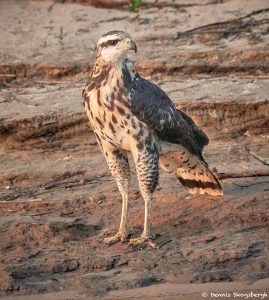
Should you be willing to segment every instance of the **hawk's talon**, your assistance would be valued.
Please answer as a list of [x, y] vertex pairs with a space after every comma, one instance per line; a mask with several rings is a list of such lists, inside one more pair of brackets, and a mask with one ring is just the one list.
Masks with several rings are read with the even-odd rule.
[[104, 242], [106, 246], [110, 246], [116, 243], [121, 241], [122, 242], [126, 242], [128, 239], [128, 234], [129, 233], [120, 231], [118, 232], [114, 235], [110, 237], [105, 238], [104, 241]]
[[130, 239], [128, 248], [130, 246], [131, 246], [140, 247], [138, 246], [148, 245], [153, 248], [156, 249], [160, 248], [159, 247], [153, 240], [152, 238], [140, 236], [141, 237]]

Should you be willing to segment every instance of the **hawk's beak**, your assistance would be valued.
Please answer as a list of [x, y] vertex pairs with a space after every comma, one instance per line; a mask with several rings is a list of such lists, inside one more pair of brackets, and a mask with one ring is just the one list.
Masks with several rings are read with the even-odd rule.
[[130, 43], [130, 48], [128, 49], [133, 50], [134, 50], [136, 54], [137, 50], [137, 47], [134, 41], [131, 40]]

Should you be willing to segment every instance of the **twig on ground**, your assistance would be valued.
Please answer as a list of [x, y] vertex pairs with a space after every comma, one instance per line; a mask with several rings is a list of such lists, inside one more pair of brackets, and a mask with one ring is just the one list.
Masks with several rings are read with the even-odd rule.
[[158, 244], [159, 249], [160, 248], [169, 243], [172, 242], [172, 239], [169, 239], [162, 242], [163, 243]]
[[0, 74], [0, 77], [5, 77], [12, 78], [16, 78], [16, 74]]
[[238, 22], [255, 15], [267, 12], [269, 11], [269, 8], [264, 8], [266, 9], [262, 9], [254, 11], [253, 12], [241, 17], [233, 19], [226, 21], [212, 23], [194, 28], [183, 32], [178, 32], [177, 34], [177, 38], [179, 38], [185, 35], [194, 33], [199, 30], [208, 28], [216, 26], [220, 26]]
[[40, 216], [48, 214], [50, 214], [63, 210], [61, 209], [57, 209], [59, 210], [54, 210], [52, 211], [39, 213], [33, 214], [24, 214], [20, 216], [28, 216], [32, 217], [36, 216]]
[[[16, 191], [7, 195], [0, 196], [0, 201], [3, 202], [10, 202], [14, 203], [15, 201], [14, 200], [18, 198], [33, 197], [40, 196], [40, 195], [48, 193], [48, 190], [55, 188], [70, 188], [83, 185], [95, 183], [98, 183], [104, 177], [108, 176], [107, 174], [104, 174], [93, 177], [86, 177], [82, 179], [68, 180], [55, 180], [44, 185], [39, 186], [36, 190], [28, 190]], [[39, 201], [42, 201], [42, 199], [40, 200], [35, 199], [32, 199], [28, 200], [21, 200], [16, 202], [21, 203], [24, 201], [29, 202]], [[107, 178], [104, 180], [108, 181], [112, 181], [114, 179]]]
[[218, 179], [221, 180], [231, 178], [239, 178], [254, 177], [258, 177], [269, 176], [269, 171], [244, 171], [246, 172], [236, 173], [218, 173]]
[[[218, 3], [218, 1], [210, 1], [206, 3], [189, 3], [183, 4], [171, 2], [166, 2], [164, 1], [160, 2], [156, 1], [154, 2], [142, 1], [140, 5], [142, 7], [155, 7], [160, 8], [167, 7], [180, 8], [184, 8], [196, 6], [206, 6]], [[128, 2], [124, 1], [120, 1], [100, 0], [96, 0], [94, 1], [88, 1], [90, 2], [85, 1], [81, 2], [85, 5], [91, 5], [95, 7], [102, 8], [120, 8], [128, 6]]]
[[269, 182], [269, 181], [257, 181], [259, 182], [254, 182], [247, 184], [241, 184], [235, 183], [233, 184], [242, 188], [246, 188], [257, 185], [258, 184], [268, 184]]
[[[39, 202], [44, 201], [40, 198], [36, 199], [32, 199], [18, 200], [16, 200], [18, 201], [10, 199], [6, 200], [1, 200], [1, 202], [17, 203], [21, 203], [34, 202]], [[20, 196], [19, 194], [18, 198]], [[18, 197], [14, 198], [16, 199]]]
[[39, 81], [35, 81], [35, 83], [40, 84], [50, 85], [63, 84], [71, 84], [71, 82], [69, 81], [55, 81], [41, 80], [37, 80]]
[[268, 165], [269, 167], [269, 161], [268, 161], [263, 158], [259, 156], [255, 153], [251, 151], [249, 151], [250, 156], [251, 155], [259, 161], [265, 165]]
[[[69, 180], [61, 181], [63, 180], [54, 181], [47, 184], [42, 187], [43, 190], [46, 190], [51, 189], [57, 187], [62, 187], [66, 188], [76, 186], [84, 185], [87, 183], [97, 182], [100, 181], [101, 178], [106, 176], [108, 175], [100, 175], [102, 176], [88, 177], [84, 177], [83, 179]], [[108, 181], [110, 181], [110, 179], [105, 179]]]

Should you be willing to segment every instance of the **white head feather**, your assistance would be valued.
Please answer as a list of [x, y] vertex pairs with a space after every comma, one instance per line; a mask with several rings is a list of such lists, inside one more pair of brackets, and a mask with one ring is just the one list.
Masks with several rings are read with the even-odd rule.
[[105, 34], [98, 40], [97, 47], [97, 52], [101, 55], [104, 60], [112, 62], [116, 62], [122, 58], [126, 56], [124, 55], [130, 50], [135, 50], [136, 52], [136, 46], [127, 32], [119, 31], [112, 31]]

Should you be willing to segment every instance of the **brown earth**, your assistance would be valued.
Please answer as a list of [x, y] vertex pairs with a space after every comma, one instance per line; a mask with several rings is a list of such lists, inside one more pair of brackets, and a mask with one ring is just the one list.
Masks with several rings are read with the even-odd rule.
[[[165, 299], [202, 299], [203, 292], [208, 292], [207, 297], [214, 298], [210, 293], [214, 291], [220, 296], [224, 293], [247, 293], [269, 293], [268, 227], [269, 223], [269, 88], [268, 65], [269, 48], [268, 1], [188, 1], [144, 2], [138, 14], [126, 11], [126, 2], [112, 1], [12, 1], [0, 1], [0, 243], [0, 299]], [[139, 51], [135, 60], [140, 72], [160, 85], [180, 108], [190, 114], [209, 135], [211, 142], [205, 150], [205, 156], [211, 167], [215, 167], [223, 179], [224, 197], [189, 196], [173, 176], [162, 173], [154, 199], [152, 224], [159, 249], [129, 247], [128, 243], [104, 247], [103, 239], [117, 230], [121, 207], [120, 195], [88, 126], [81, 102], [81, 91], [94, 60], [93, 44], [103, 32], [113, 29], [127, 29], [137, 42]], [[144, 207], [132, 165], [129, 224], [132, 229], [132, 237], [138, 235], [142, 229]]]

